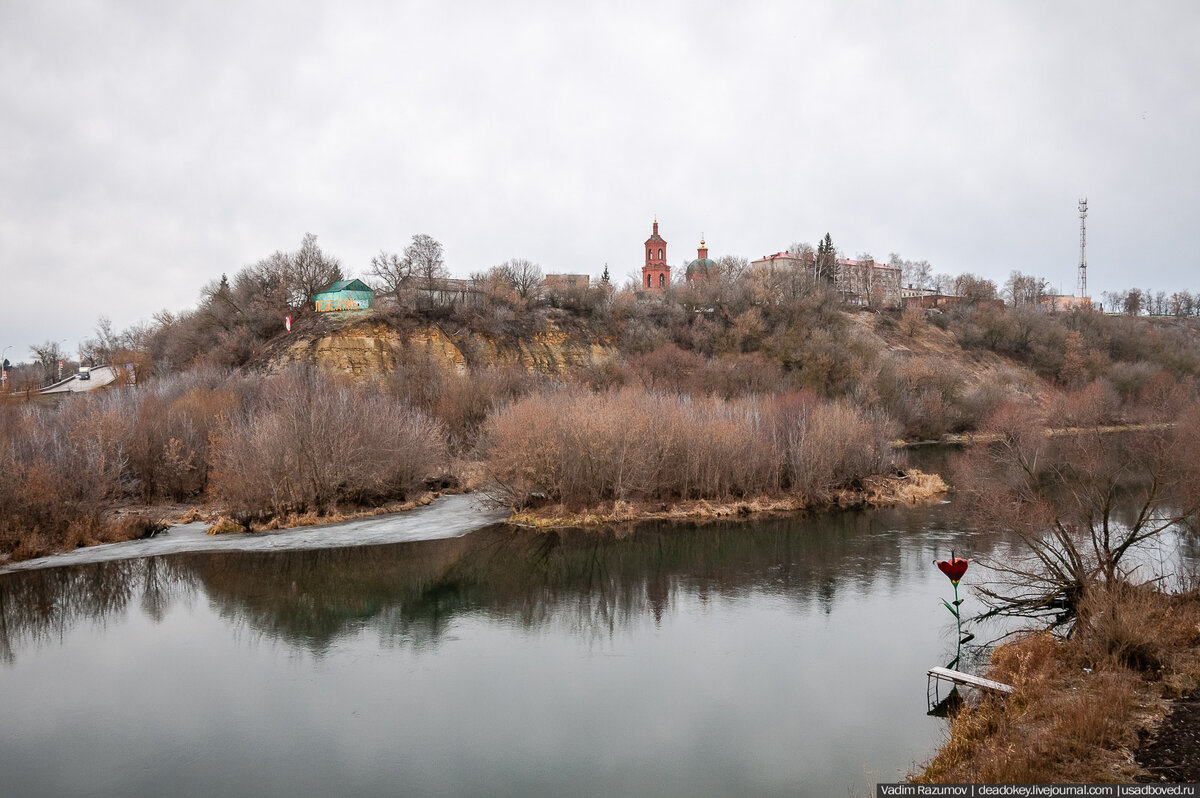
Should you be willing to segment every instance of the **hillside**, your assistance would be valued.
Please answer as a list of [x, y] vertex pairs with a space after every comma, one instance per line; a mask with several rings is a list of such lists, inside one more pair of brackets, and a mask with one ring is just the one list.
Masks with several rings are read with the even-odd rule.
[[588, 338], [562, 332], [549, 320], [543, 329], [515, 339], [497, 339], [453, 325], [408, 320], [401, 324], [388, 314], [371, 310], [328, 313], [306, 318], [289, 333], [278, 335], [264, 344], [260, 352], [246, 364], [248, 369], [273, 374], [295, 363], [315, 365], [331, 371], [359, 377], [377, 377], [394, 373], [400, 364], [426, 360], [449, 372], [464, 376], [472, 369], [521, 367], [536, 373], [565, 375], [574, 369], [601, 365], [619, 356], [616, 349]]
[[[261, 344], [242, 365], [244, 372], [276, 374], [295, 364], [308, 364], [358, 379], [380, 379], [433, 365], [444, 374], [466, 379], [483, 372], [522, 371], [533, 377], [582, 382], [598, 388], [632, 384], [699, 395], [714, 394], [728, 398], [801, 389], [829, 397], [846, 396], [887, 409], [900, 423], [899, 435], [920, 439], [971, 429], [1002, 401], [1019, 398], [1045, 400], [1053, 386], [1020, 361], [983, 348], [963, 348], [956, 331], [925, 322], [902, 324], [897, 313], [824, 310], [824, 324], [782, 324], [770, 335], [761, 320], [757, 332], [744, 318], [724, 319], [719, 312], [695, 312], [681, 320], [669, 306], [634, 306], [600, 319], [563, 309], [537, 312], [501, 333], [472, 329], [460, 320], [381, 310], [302, 315], [291, 332], [280, 332]], [[710, 341], [697, 338], [701, 330]]]
[[0, 487], [11, 500], [0, 518], [0, 549], [20, 557], [153, 531], [157, 522], [147, 513], [128, 523], [111, 512], [124, 503], [208, 503], [228, 509], [242, 526], [407, 502], [451, 484], [483, 485], [515, 509], [548, 509], [561, 516], [602, 509], [616, 517], [635, 505], [654, 512], [682, 503], [819, 505], [882, 480], [910, 478], [892, 461], [892, 442], [974, 432], [1019, 416], [1025, 429], [1171, 422], [1196, 396], [1200, 347], [1193, 323], [988, 304], [938, 311], [850, 308], [818, 285], [788, 296], [756, 294], [740, 283], [699, 285], [648, 296], [600, 289], [566, 297], [522, 298], [509, 292], [423, 308], [384, 302], [371, 310], [320, 314], [294, 306], [292, 330], [286, 331], [276, 298], [237, 287], [217, 289], [192, 313], [158, 318], [156, 326], [96, 345], [110, 362], [134, 363], [138, 388], [41, 408], [7, 405]]

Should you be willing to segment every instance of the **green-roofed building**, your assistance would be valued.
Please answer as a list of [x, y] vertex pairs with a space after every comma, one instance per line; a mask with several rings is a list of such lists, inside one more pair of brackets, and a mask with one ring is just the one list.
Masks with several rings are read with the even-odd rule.
[[689, 263], [686, 268], [685, 279], [689, 283], [695, 280], [703, 280], [716, 275], [718, 271], [718, 266], [716, 262], [708, 257], [708, 249], [702, 236], [698, 250], [698, 257]]
[[351, 310], [364, 310], [370, 308], [373, 303], [374, 294], [371, 288], [358, 279], [335, 281], [329, 286], [315, 294], [315, 309], [319, 312], [325, 312]]

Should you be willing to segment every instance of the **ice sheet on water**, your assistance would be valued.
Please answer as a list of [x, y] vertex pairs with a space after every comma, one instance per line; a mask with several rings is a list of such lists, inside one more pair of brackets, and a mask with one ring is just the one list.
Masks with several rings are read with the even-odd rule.
[[206, 535], [207, 523], [201, 522], [173, 526], [167, 532], [149, 539], [100, 545], [22, 562], [0, 568], [0, 572], [53, 567], [190, 552], [219, 551], [265, 551], [334, 548], [458, 537], [490, 524], [503, 521], [506, 511], [483, 508], [473, 496], [453, 495], [440, 498], [427, 506], [406, 512], [270, 532], [247, 534]]

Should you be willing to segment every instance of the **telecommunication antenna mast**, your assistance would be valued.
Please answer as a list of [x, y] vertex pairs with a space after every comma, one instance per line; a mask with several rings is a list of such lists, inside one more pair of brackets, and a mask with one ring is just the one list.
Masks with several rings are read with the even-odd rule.
[[1078, 207], [1080, 218], [1080, 253], [1078, 269], [1077, 290], [1077, 297], [1082, 298], [1087, 298], [1087, 285], [1086, 236], [1086, 218], [1088, 210], [1087, 199], [1082, 197], [1078, 202]]

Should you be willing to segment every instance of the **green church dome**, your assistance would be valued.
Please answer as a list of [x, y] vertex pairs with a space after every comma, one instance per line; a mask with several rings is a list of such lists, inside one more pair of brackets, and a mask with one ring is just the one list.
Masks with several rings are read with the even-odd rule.
[[717, 262], [710, 258], [697, 258], [690, 262], [686, 269], [686, 274], [692, 274], [697, 272], [708, 273], [716, 271], [717, 267]]

